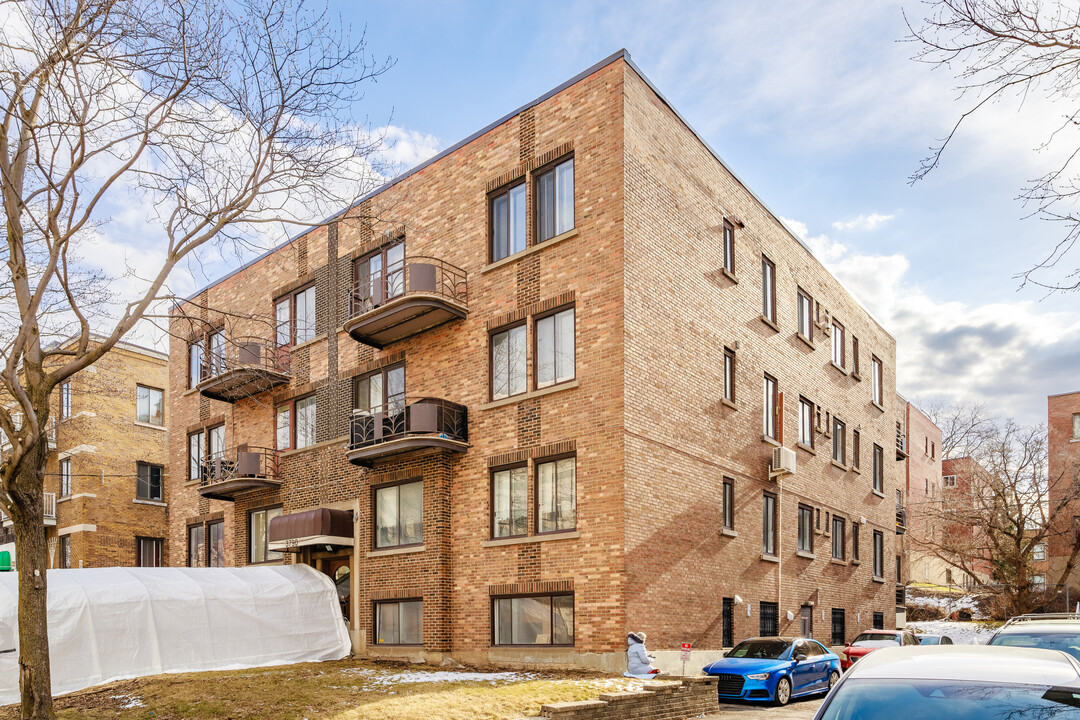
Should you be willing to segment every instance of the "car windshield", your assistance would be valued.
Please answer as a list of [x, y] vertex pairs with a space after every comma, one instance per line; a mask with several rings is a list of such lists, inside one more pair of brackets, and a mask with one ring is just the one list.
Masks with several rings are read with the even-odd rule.
[[919, 679], [905, 680], [852, 678], [840, 687], [819, 718], [823, 720], [886, 720], [896, 717], [897, 709], [902, 707], [904, 718], [916, 719], [947, 718], [951, 720], [1063, 720], [1080, 718], [1080, 692], [1075, 688], [1053, 688], [1047, 685], [1028, 685]]
[[940, 638], [936, 636], [917, 636], [921, 645], [935, 645], [940, 644]]
[[854, 642], [877, 641], [890, 641], [899, 644], [899, 639], [897, 635], [882, 633], [862, 633], [855, 638]]
[[729, 653], [727, 657], [740, 658], [769, 659], [778, 659], [788, 648], [790, 643], [780, 640], [751, 640], [740, 643]]
[[1075, 658], [1080, 659], [1080, 631], [1067, 633], [1057, 632], [1040, 633], [1036, 632], [1028, 633], [1016, 633], [1000, 634], [992, 638], [988, 644], [1015, 647], [1040, 648], [1059, 650], [1071, 655]]

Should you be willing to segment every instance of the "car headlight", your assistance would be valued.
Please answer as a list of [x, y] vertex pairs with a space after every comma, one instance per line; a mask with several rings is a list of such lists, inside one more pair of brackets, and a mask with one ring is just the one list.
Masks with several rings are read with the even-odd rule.
[[767, 672], [765, 673], [760, 673], [748, 674], [746, 677], [751, 680], [766, 680], [771, 674]]
[[848, 661], [848, 658], [849, 659], [847, 654], [843, 652], [839, 653], [839, 658], [843, 661]]

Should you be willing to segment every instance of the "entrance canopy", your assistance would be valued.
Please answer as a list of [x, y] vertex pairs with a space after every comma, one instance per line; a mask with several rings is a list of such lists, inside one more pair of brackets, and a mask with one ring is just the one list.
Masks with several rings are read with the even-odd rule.
[[354, 545], [353, 528], [353, 517], [351, 511], [320, 508], [302, 512], [281, 515], [270, 520], [268, 533], [269, 549], [274, 551], [297, 552], [303, 547], [325, 545], [350, 547]]

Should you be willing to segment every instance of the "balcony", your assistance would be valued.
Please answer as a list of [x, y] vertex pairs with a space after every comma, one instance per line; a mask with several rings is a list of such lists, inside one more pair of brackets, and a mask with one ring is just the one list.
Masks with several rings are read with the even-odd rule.
[[467, 275], [465, 271], [450, 264], [434, 258], [414, 256], [358, 281], [349, 288], [349, 318], [344, 324], [344, 330], [357, 341], [378, 348], [438, 326], [455, 319], [466, 317], [468, 312]]
[[468, 448], [467, 407], [438, 398], [418, 398], [395, 401], [380, 407], [376, 410], [358, 410], [353, 413], [350, 426], [350, 444], [346, 455], [349, 462], [361, 466], [370, 466], [374, 460], [401, 453], [424, 449], [441, 449], [453, 452], [465, 452]]
[[202, 379], [196, 387], [203, 396], [230, 403], [264, 392], [278, 385], [287, 384], [291, 378], [288, 371], [289, 357], [288, 350], [275, 348], [270, 342], [257, 338], [243, 337], [231, 339], [208, 354], [202, 370]]
[[281, 485], [277, 452], [271, 449], [243, 445], [223, 451], [219, 456], [203, 462], [199, 491], [203, 497], [231, 501], [235, 500], [236, 496], [246, 492], [263, 489], [276, 489]]
[[902, 584], [898, 583], [896, 587], [896, 604], [897, 608], [906, 606], [906, 586]]
[[[56, 517], [56, 502], [57, 498], [55, 493], [43, 493], [44, 513], [44, 526], [54, 526], [57, 524]], [[4, 527], [11, 527], [14, 521], [2, 511], [0, 511], [0, 524]]]
[[898, 432], [896, 438], [896, 458], [898, 461], [906, 459], [908, 457], [907, 444], [907, 437]]
[[902, 535], [906, 533], [907, 525], [906, 507], [898, 506], [896, 510], [896, 535]]

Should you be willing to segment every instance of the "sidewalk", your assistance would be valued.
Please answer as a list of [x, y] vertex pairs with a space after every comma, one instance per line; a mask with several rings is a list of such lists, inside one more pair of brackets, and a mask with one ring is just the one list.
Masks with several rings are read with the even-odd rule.
[[719, 713], [706, 716], [703, 720], [811, 720], [821, 704], [822, 698], [813, 698], [806, 700], [794, 700], [786, 707], [777, 707], [766, 704], [721, 704]]

